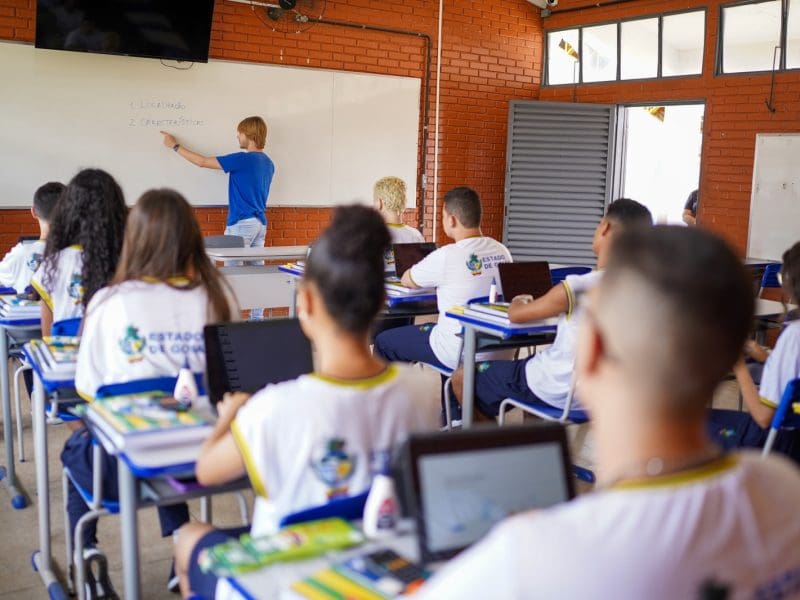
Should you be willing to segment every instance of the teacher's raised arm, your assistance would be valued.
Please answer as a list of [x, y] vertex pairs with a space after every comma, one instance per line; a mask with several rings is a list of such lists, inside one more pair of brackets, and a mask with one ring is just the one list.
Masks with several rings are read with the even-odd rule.
[[215, 169], [223, 169], [216, 157], [210, 157], [204, 156], [189, 149], [177, 142], [176, 138], [168, 132], [162, 131], [160, 132], [163, 136], [163, 142], [165, 146], [172, 149], [182, 157], [193, 164], [200, 167]]

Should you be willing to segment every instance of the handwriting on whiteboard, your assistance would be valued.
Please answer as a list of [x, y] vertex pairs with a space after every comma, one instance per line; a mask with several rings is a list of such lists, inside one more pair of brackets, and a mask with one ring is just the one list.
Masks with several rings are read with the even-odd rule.
[[[128, 127], [158, 128], [171, 127], [183, 128], [192, 127], [201, 127], [205, 125], [204, 121], [182, 113], [187, 109], [187, 105], [181, 100], [159, 99], [144, 99], [131, 100], [128, 105], [131, 112], [128, 119]], [[148, 114], [141, 114], [146, 110]]]

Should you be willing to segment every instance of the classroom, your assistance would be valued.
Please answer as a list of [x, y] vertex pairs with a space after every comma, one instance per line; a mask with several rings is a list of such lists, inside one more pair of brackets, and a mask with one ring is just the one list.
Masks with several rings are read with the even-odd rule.
[[800, 597], [800, 521], [791, 515], [800, 497], [800, 346], [794, 345], [800, 284], [800, 0], [178, 0], [168, 9], [155, 0], [0, 0], [0, 252], [0, 385], [3, 449], [0, 453], [0, 598], [344, 598], [481, 598]]

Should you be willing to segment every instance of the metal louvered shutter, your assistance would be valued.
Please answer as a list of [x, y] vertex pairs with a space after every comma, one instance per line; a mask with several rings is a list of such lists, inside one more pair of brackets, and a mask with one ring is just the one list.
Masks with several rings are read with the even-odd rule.
[[596, 261], [591, 248], [593, 233], [611, 197], [614, 163], [615, 106], [577, 103], [556, 103], [532, 101], [512, 101], [510, 105], [505, 198], [504, 242], [512, 253], [514, 260], [545, 260], [555, 264], [593, 266]]

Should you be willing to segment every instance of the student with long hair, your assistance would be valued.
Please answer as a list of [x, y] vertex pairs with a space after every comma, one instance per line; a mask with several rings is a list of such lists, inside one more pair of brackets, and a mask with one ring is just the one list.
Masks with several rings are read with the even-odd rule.
[[71, 180], [55, 208], [41, 264], [30, 282], [42, 299], [42, 333], [49, 336], [53, 322], [82, 316], [85, 308], [98, 290], [107, 285], [116, 268], [121, 247], [127, 211], [122, 190], [112, 176], [100, 169], [84, 169]]
[[[369, 331], [384, 302], [384, 253], [389, 247], [389, 233], [378, 212], [363, 206], [338, 208], [331, 224], [313, 246], [298, 293], [298, 317], [303, 330], [317, 350], [317, 371], [290, 381], [268, 386], [251, 398], [244, 394], [228, 394], [218, 407], [219, 419], [197, 460], [196, 476], [202, 484], [219, 484], [248, 474], [257, 495], [251, 532], [254, 536], [275, 532], [282, 516], [341, 497], [360, 494], [370, 487], [373, 474], [386, 465], [391, 453], [409, 432], [437, 428], [439, 407], [411, 367], [388, 364], [370, 352]], [[242, 533], [243, 529], [222, 531], [195, 522], [182, 527], [177, 537], [176, 560], [183, 594], [214, 598], [217, 577], [200, 571], [197, 558], [203, 549]]]
[[[203, 328], [207, 323], [230, 320], [235, 311], [229, 300], [231, 291], [205, 253], [202, 234], [189, 204], [180, 194], [170, 189], [150, 190], [140, 198], [129, 217], [118, 267], [110, 285], [96, 293], [87, 308], [77, 365], [76, 388], [81, 396], [92, 402], [100, 386], [162, 376], [175, 376], [186, 361], [193, 372], [202, 372], [205, 367]], [[90, 435], [83, 429], [73, 433], [65, 446], [61, 459], [84, 488], [92, 489], [93, 456]], [[84, 529], [83, 543], [89, 550], [87, 558], [97, 562], [97, 583], [105, 590], [110, 589], [105, 559], [94, 547], [97, 542], [96, 528], [94, 524]], [[186, 504], [158, 508], [163, 536], [167, 536], [190, 518]], [[103, 460], [103, 488], [106, 498], [115, 499], [117, 494], [116, 460]], [[87, 508], [75, 489], [70, 485], [68, 507], [71, 533]], [[171, 576], [173, 589], [178, 581]]]
[[[717, 409], [711, 411], [709, 421], [710, 432], [715, 441], [726, 448], [747, 447], [762, 447], [766, 440], [771, 422], [786, 386], [793, 379], [800, 377], [800, 320], [788, 318], [788, 322], [780, 335], [773, 351], [769, 353], [759, 346], [750, 342], [745, 347], [745, 352], [752, 355], [767, 354], [759, 384], [755, 383], [749, 368], [742, 357], [733, 367], [747, 412]], [[800, 299], [800, 241], [783, 253], [781, 276], [783, 294], [790, 304], [797, 304]], [[796, 430], [779, 431], [774, 448], [800, 463], [800, 436]]]

